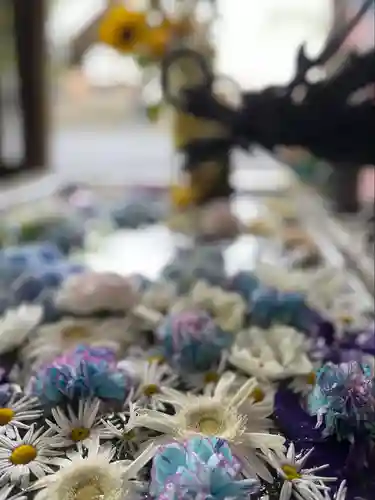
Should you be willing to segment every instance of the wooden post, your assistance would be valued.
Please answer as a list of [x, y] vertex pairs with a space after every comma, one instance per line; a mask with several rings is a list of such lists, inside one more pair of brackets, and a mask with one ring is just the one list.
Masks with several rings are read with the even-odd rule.
[[45, 32], [45, 22], [46, 16], [45, 7], [45, 0], [12, 0], [9, 7], [13, 9], [13, 26], [16, 54], [16, 62], [19, 85], [19, 97], [22, 128], [22, 138], [24, 145], [24, 154], [22, 159], [17, 163], [10, 165], [0, 156], [0, 178], [13, 177], [21, 172], [45, 168], [47, 161], [47, 124], [45, 63], [46, 59]]
[[15, 12], [15, 27], [20, 85], [21, 100], [24, 118], [25, 162], [25, 168], [37, 168], [46, 166], [46, 148], [47, 120], [46, 97], [46, 52], [45, 35], [46, 5], [45, 0], [13, 0]]

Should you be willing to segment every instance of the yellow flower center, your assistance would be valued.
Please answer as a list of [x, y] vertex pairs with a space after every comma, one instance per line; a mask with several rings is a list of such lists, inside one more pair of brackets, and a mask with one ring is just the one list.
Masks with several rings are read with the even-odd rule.
[[257, 403], [262, 402], [265, 398], [265, 394], [263, 390], [259, 387], [257, 387], [251, 392], [250, 397], [253, 401]]
[[82, 428], [76, 428], [72, 429], [71, 433], [71, 437], [72, 441], [77, 442], [83, 441], [83, 440], [87, 439], [90, 435], [90, 430], [86, 428], [80, 427]]
[[64, 328], [61, 332], [61, 334], [64, 341], [68, 343], [74, 342], [89, 338], [90, 336], [90, 332], [88, 328], [84, 326], [80, 325], [74, 325]]
[[0, 426], [4, 426], [10, 423], [12, 420], [15, 414], [13, 410], [9, 408], [0, 408]]
[[160, 364], [164, 363], [165, 359], [163, 356], [159, 355], [154, 355], [147, 358], [148, 363], [156, 363]]
[[342, 315], [340, 318], [340, 319], [344, 325], [350, 326], [354, 321], [354, 318], [350, 315]]
[[143, 394], [148, 397], [150, 397], [160, 392], [158, 385], [154, 384], [147, 384], [149, 385], [145, 385], [142, 389]]
[[207, 372], [204, 377], [204, 382], [205, 384], [216, 383], [218, 382], [220, 377], [219, 376], [216, 372]]
[[211, 435], [215, 435], [219, 432], [221, 427], [220, 422], [218, 422], [215, 418], [209, 417], [204, 417], [199, 420], [199, 421], [197, 425], [198, 430], [204, 434]]
[[123, 440], [128, 441], [133, 441], [131, 440], [135, 439], [136, 435], [135, 431], [132, 428], [132, 430], [125, 432], [124, 432], [123, 436]]
[[299, 479], [301, 476], [297, 470], [295, 466], [289, 465], [285, 465], [281, 467], [281, 468], [285, 475], [287, 480], [291, 481], [297, 479]]
[[103, 499], [103, 495], [104, 493], [102, 489], [99, 484], [93, 483], [88, 483], [81, 486], [74, 491], [74, 500], [99, 500]]
[[306, 381], [308, 385], [314, 386], [316, 382], [316, 376], [315, 372], [310, 372], [306, 377]]
[[37, 451], [35, 447], [31, 445], [20, 445], [12, 451], [10, 457], [10, 461], [15, 465], [26, 465], [34, 460], [37, 456]]

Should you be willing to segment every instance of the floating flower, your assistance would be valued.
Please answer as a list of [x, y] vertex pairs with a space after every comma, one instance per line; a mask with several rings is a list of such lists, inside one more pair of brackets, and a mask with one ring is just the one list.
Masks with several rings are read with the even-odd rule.
[[107, 346], [118, 351], [122, 347], [131, 343], [133, 338], [129, 330], [129, 323], [123, 318], [113, 318], [102, 320], [97, 320], [73, 318], [65, 318], [60, 321], [53, 323], [40, 326], [36, 331], [36, 334], [29, 344], [25, 346], [22, 352], [24, 360], [30, 363], [38, 365], [42, 363], [48, 362], [70, 350], [79, 344], [83, 344], [91, 346]]
[[152, 361], [138, 362], [138, 374], [137, 381], [138, 385], [134, 393], [133, 397], [139, 407], [147, 406], [157, 410], [164, 410], [165, 408], [162, 402], [156, 397], [161, 391], [163, 387], [170, 387], [177, 380], [177, 376], [168, 365], [160, 363], [158, 360], [150, 360]]
[[221, 439], [211, 438], [194, 437], [182, 443], [173, 443], [161, 448], [153, 459], [152, 476], [150, 487], [150, 494], [154, 497], [162, 499], [178, 500], [182, 498], [189, 500], [200, 498], [207, 500], [221, 500], [225, 498], [246, 499], [251, 495], [259, 491], [259, 482], [255, 479], [241, 479], [241, 465], [237, 459], [233, 457], [231, 450], [227, 443]]
[[278, 456], [271, 452], [268, 455], [269, 461], [283, 482], [279, 498], [283, 500], [288, 500], [293, 498], [297, 500], [324, 500], [326, 489], [325, 483], [329, 482], [333, 482], [338, 479], [333, 477], [316, 476], [315, 473], [330, 466], [327, 464], [314, 468], [304, 469], [305, 464], [313, 451], [313, 448], [306, 453], [296, 456], [294, 444], [290, 443], [285, 457]]
[[137, 452], [141, 444], [148, 440], [150, 437], [149, 432], [139, 427], [134, 427], [138, 409], [136, 405], [129, 400], [128, 407], [123, 413], [116, 414], [114, 420], [108, 419], [103, 419], [102, 422], [107, 431], [107, 437], [118, 442], [119, 444], [119, 449], [120, 453], [129, 451], [133, 455]]
[[188, 296], [181, 298], [173, 307], [173, 312], [185, 309], [190, 306], [207, 311], [214, 319], [216, 323], [223, 331], [235, 334], [243, 327], [246, 311], [246, 305], [241, 296], [235, 293], [226, 291], [218, 287], [213, 287], [202, 281], [198, 281], [191, 290]]
[[[347, 490], [346, 481], [342, 481], [336, 493], [332, 496], [331, 495], [328, 491], [326, 491], [324, 496], [324, 500], [346, 500], [347, 496]], [[324, 485], [323, 483], [322, 486]]]
[[210, 370], [211, 366], [220, 361], [223, 350], [229, 348], [233, 340], [233, 335], [227, 333], [221, 330], [209, 314], [203, 310], [193, 309], [185, 309], [167, 316], [157, 329], [156, 336], [162, 347], [165, 357], [170, 360], [179, 371], [188, 372], [200, 372]]
[[255, 327], [241, 333], [238, 343], [233, 346], [229, 360], [232, 365], [250, 376], [254, 376], [261, 380], [266, 380], [273, 381], [286, 379], [301, 375], [306, 376], [313, 372], [313, 366], [307, 354], [309, 345], [306, 341], [305, 336], [299, 332], [289, 327], [276, 326], [268, 330], [263, 330]]
[[103, 311], [126, 312], [133, 308], [138, 301], [138, 296], [136, 291], [130, 280], [115, 273], [87, 271], [81, 274], [68, 277], [63, 283], [61, 288], [58, 292], [56, 298], [56, 305], [63, 311], [79, 314], [89, 314], [98, 311]]
[[27, 500], [27, 496], [22, 493], [20, 493], [10, 496], [10, 495], [14, 489], [14, 485], [10, 485], [10, 486], [7, 485], [2, 488], [0, 488], [0, 500]]
[[272, 288], [282, 292], [299, 292], [305, 295], [309, 304], [313, 307], [318, 307], [319, 309], [324, 306], [332, 303], [333, 299], [341, 292], [344, 285], [343, 271], [329, 268], [323, 268], [319, 270], [309, 271], [294, 270], [289, 271], [282, 267], [263, 263], [256, 269], [256, 275], [262, 284], [266, 287]]
[[12, 439], [16, 437], [15, 429], [20, 429], [27, 430], [30, 426], [28, 423], [36, 420], [40, 418], [42, 414], [42, 410], [38, 408], [39, 404], [39, 400], [36, 398], [25, 396], [18, 392], [13, 392], [8, 400], [0, 402], [0, 435], [3, 434]]
[[145, 291], [143, 295], [141, 300], [141, 304], [148, 308], [159, 312], [163, 314], [166, 314], [173, 304], [176, 299], [176, 287], [174, 283], [166, 281], [160, 281], [151, 284]]
[[122, 500], [128, 497], [133, 489], [130, 480], [135, 477], [138, 471], [143, 466], [142, 455], [136, 462], [122, 461], [113, 461], [115, 449], [109, 446], [100, 446], [98, 440], [94, 439], [87, 443], [87, 451], [84, 455], [81, 451], [70, 453], [67, 457], [54, 461], [60, 467], [57, 472], [41, 479], [32, 486], [34, 490], [41, 489], [34, 500]]
[[330, 363], [325, 364], [318, 373], [315, 387], [309, 399], [309, 410], [312, 415], [317, 415], [317, 426], [325, 424], [324, 435], [334, 434], [341, 438], [350, 438], [358, 430], [374, 432], [375, 410], [375, 387], [372, 373], [369, 367], [356, 362], [350, 362], [337, 365]]
[[262, 452], [266, 454], [270, 448], [278, 452], [282, 450], [285, 439], [279, 435], [260, 432], [258, 428], [253, 427], [251, 414], [247, 417], [240, 413], [239, 409], [252, 393], [257, 386], [257, 382], [254, 378], [249, 380], [235, 393], [229, 392], [236, 377], [230, 373], [223, 376], [218, 383], [212, 396], [197, 396], [182, 393], [173, 389], [163, 389], [159, 397], [162, 401], [167, 402], [175, 408], [175, 415], [170, 415], [149, 409], [141, 410], [135, 420], [135, 425], [147, 428], [165, 435], [152, 441], [154, 448], [150, 450], [151, 455], [155, 453], [159, 444], [174, 440], [182, 441], [188, 438], [196, 436], [217, 437], [228, 442], [236, 456], [241, 458], [241, 462], [251, 475], [257, 474], [266, 480], [272, 482], [272, 478], [259, 456]]
[[179, 294], [188, 293], [198, 280], [204, 280], [213, 285], [219, 286], [225, 283], [226, 279], [225, 266], [224, 258], [221, 250], [215, 246], [198, 247], [181, 250], [173, 261], [165, 267], [162, 274], [165, 279], [176, 284], [177, 290]]
[[14, 430], [16, 435], [14, 439], [10, 439], [4, 435], [0, 435], [0, 467], [1, 473], [0, 486], [10, 483], [15, 485], [19, 485], [23, 490], [29, 486], [31, 475], [37, 478], [40, 478], [47, 474], [52, 474], [53, 471], [49, 465], [52, 458], [61, 454], [54, 448], [58, 441], [51, 428], [44, 432], [43, 428], [36, 430], [33, 423], [22, 439], [17, 429]]
[[255, 291], [250, 299], [249, 308], [251, 324], [263, 328], [269, 328], [273, 325], [278, 324], [290, 326], [304, 331], [310, 329], [313, 318], [313, 314], [307, 305], [304, 295], [299, 292], [281, 292], [275, 289], [260, 288]]
[[43, 314], [43, 309], [39, 306], [22, 305], [15, 309], [8, 309], [4, 315], [0, 317], [0, 354], [8, 352], [19, 347], [27, 338], [34, 328], [38, 325], [42, 318]]
[[334, 300], [332, 306], [323, 312], [324, 317], [333, 323], [335, 330], [336, 337], [341, 339], [342, 338], [349, 334], [353, 334], [361, 332], [367, 329], [370, 324], [369, 318], [366, 317], [366, 312], [361, 306], [357, 297], [353, 294], [347, 294], [338, 297]]
[[55, 446], [67, 448], [76, 445], [81, 449], [82, 445], [86, 445], [91, 439], [101, 439], [107, 437], [106, 429], [102, 424], [99, 419], [100, 400], [96, 399], [84, 401], [80, 400], [78, 403], [78, 411], [76, 414], [70, 405], [67, 406], [67, 413], [62, 409], [58, 407], [51, 410], [54, 422], [46, 418], [46, 422], [50, 429], [55, 435], [56, 442]]
[[155, 26], [150, 25], [146, 12], [129, 11], [123, 5], [116, 5], [109, 10], [104, 17], [100, 26], [99, 35], [100, 41], [113, 47], [124, 54], [139, 55], [146, 57], [159, 58], [163, 56], [167, 49], [173, 33], [172, 29], [173, 25], [167, 18], [163, 17], [160, 23]]
[[229, 285], [230, 289], [239, 294], [244, 299], [246, 303], [250, 303], [253, 295], [260, 285], [259, 280], [255, 274], [251, 272], [241, 271], [234, 275], [230, 280]]
[[133, 384], [130, 375], [123, 370], [117, 369], [114, 352], [106, 348], [79, 346], [74, 350], [56, 359], [50, 364], [42, 366], [33, 376], [29, 385], [29, 392], [39, 397], [42, 402], [51, 405], [60, 404], [65, 398], [70, 399], [81, 398], [85, 399], [94, 397], [107, 401], [124, 402]]

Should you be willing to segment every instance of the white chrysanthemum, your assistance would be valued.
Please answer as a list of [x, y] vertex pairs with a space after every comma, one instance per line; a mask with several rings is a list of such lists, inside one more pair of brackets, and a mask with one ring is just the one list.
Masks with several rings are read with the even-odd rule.
[[232, 347], [231, 354], [229, 358], [229, 362], [238, 369], [242, 371], [250, 376], [254, 376], [261, 380], [275, 381], [297, 376], [302, 376], [309, 375], [313, 370], [313, 366], [307, 354], [309, 345], [304, 335], [290, 327], [282, 326], [274, 326], [268, 330], [264, 330], [254, 327], [241, 333], [237, 343]]
[[212, 366], [210, 370], [205, 372], [199, 373], [184, 373], [180, 375], [184, 383], [190, 392], [195, 393], [204, 392], [207, 394], [214, 389], [216, 385], [227, 368], [228, 354], [227, 352], [223, 352], [219, 362], [216, 366]]
[[149, 432], [143, 428], [135, 427], [135, 423], [138, 412], [137, 406], [133, 403], [129, 401], [128, 405], [128, 409], [125, 410], [123, 414], [117, 414], [117, 415], [121, 421], [116, 425], [111, 421], [102, 419], [102, 423], [108, 432], [108, 439], [117, 439], [120, 443], [120, 453], [124, 450], [129, 450], [134, 455], [140, 447], [140, 445], [149, 439]]
[[14, 485], [7, 485], [2, 488], [0, 488], [0, 500], [27, 500], [27, 495], [26, 497], [23, 493], [19, 493], [11, 496], [10, 495], [14, 489]]
[[241, 296], [235, 293], [227, 292], [219, 287], [211, 287], [204, 281], [198, 281], [189, 293], [189, 295], [178, 300], [172, 308], [172, 312], [178, 312], [190, 307], [200, 308], [210, 313], [219, 327], [223, 330], [229, 332], [236, 333], [243, 328], [246, 311], [246, 305]]
[[79, 401], [78, 411], [77, 415], [69, 405], [66, 413], [60, 408], [54, 408], [51, 410], [55, 422], [45, 419], [48, 426], [57, 434], [57, 438], [62, 447], [68, 447], [76, 445], [79, 449], [88, 442], [93, 439], [100, 438], [105, 438], [107, 434], [104, 426], [98, 419], [99, 408], [101, 403], [98, 399], [91, 401]]
[[84, 456], [81, 452], [69, 453], [65, 459], [55, 460], [54, 463], [59, 466], [59, 470], [54, 474], [41, 479], [34, 485], [32, 489], [43, 489], [37, 495], [35, 500], [123, 500], [128, 497], [132, 489], [130, 481], [143, 466], [142, 455], [136, 462], [124, 461], [113, 462], [115, 451], [111, 446], [100, 446], [98, 440], [92, 440], [87, 445], [87, 452]]
[[158, 395], [164, 387], [171, 387], [177, 379], [177, 376], [167, 364], [161, 363], [156, 360], [154, 361], [138, 361], [134, 366], [138, 385], [134, 393], [133, 398], [139, 407], [151, 407], [152, 409], [165, 411], [165, 406], [157, 397]]
[[161, 281], [151, 284], [144, 293], [141, 299], [141, 304], [150, 309], [165, 314], [170, 308], [173, 304], [176, 299], [176, 288], [174, 284], [170, 282]]
[[337, 478], [318, 476], [314, 474], [328, 467], [328, 464], [309, 469], [303, 469], [306, 462], [313, 450], [309, 450], [307, 453], [296, 456], [294, 444], [290, 443], [287, 453], [284, 457], [277, 456], [273, 453], [269, 451], [268, 458], [269, 462], [283, 481], [283, 485], [280, 494], [280, 499], [285, 500], [293, 499], [298, 500], [325, 500], [326, 487], [325, 483], [338, 480]]
[[171, 415], [152, 410], [141, 410], [135, 420], [134, 425], [144, 427], [164, 434], [164, 436], [153, 440], [153, 447], [150, 451], [150, 459], [160, 444], [176, 440], [183, 440], [195, 435], [216, 436], [229, 442], [236, 456], [240, 457], [243, 462], [244, 470], [253, 475], [257, 474], [266, 480], [272, 482], [272, 477], [260, 457], [271, 449], [279, 453], [284, 449], [285, 439], [280, 435], [258, 432], [258, 428], [254, 428], [251, 415], [247, 416], [240, 413], [239, 409], [252, 393], [257, 386], [257, 382], [254, 378], [249, 380], [234, 394], [230, 392], [236, 376], [232, 373], [226, 373], [220, 379], [212, 396], [196, 396], [182, 393], [173, 389], [164, 389], [158, 397], [173, 406], [176, 413]]
[[22, 305], [17, 308], [6, 311], [4, 315], [0, 317], [0, 354], [7, 352], [19, 347], [27, 338], [31, 332], [39, 323], [43, 314], [43, 309], [39, 306]]
[[[274, 385], [258, 381], [256, 386], [240, 408], [241, 413], [248, 416], [248, 418], [251, 422], [251, 429], [259, 431], [269, 430], [274, 427], [273, 421], [270, 418], [274, 410], [274, 405], [276, 389]], [[243, 377], [237, 377], [234, 383], [234, 389], [237, 390], [245, 383], [247, 379]]]
[[129, 330], [129, 325], [126, 319], [122, 318], [113, 318], [102, 320], [97, 320], [73, 318], [65, 318], [58, 322], [40, 326], [34, 339], [23, 349], [22, 354], [25, 361], [39, 364], [47, 362], [79, 344], [83, 344], [95, 346], [107, 346], [119, 350], [121, 346], [127, 345], [133, 340], [132, 335]]
[[40, 478], [47, 474], [52, 474], [53, 472], [49, 465], [52, 458], [57, 456], [61, 453], [54, 448], [58, 440], [51, 429], [43, 433], [43, 428], [36, 431], [33, 424], [22, 439], [17, 429], [15, 429], [16, 437], [12, 440], [3, 435], [0, 435], [0, 469], [1, 473], [0, 482], [0, 487], [8, 483], [19, 485], [22, 489], [26, 489], [29, 485], [31, 473], [36, 477]]
[[25, 422], [35, 421], [42, 415], [42, 411], [39, 407], [39, 402], [37, 398], [27, 396], [23, 396], [20, 393], [14, 392], [5, 406], [0, 407], [0, 434], [4, 434], [11, 439], [16, 438], [15, 428], [26, 430], [31, 426]]
[[352, 294], [344, 294], [344, 295], [337, 297], [333, 302], [332, 306], [326, 310], [320, 311], [323, 315], [325, 317], [335, 325], [336, 335], [338, 338], [342, 338], [346, 333], [357, 333], [370, 327], [370, 320], [366, 317], [366, 313], [356, 295]]
[[55, 301], [57, 306], [64, 311], [74, 313], [89, 314], [99, 310], [116, 311], [130, 311], [138, 302], [139, 298], [136, 289], [128, 279], [115, 273], [88, 271], [84, 273], [70, 276], [65, 280], [56, 297]]
[[[346, 500], [347, 496], [347, 490], [346, 481], [342, 481], [337, 491], [333, 496], [327, 491], [325, 493], [324, 500]], [[324, 483], [322, 483], [322, 486], [324, 486]]]
[[287, 292], [298, 292], [306, 294], [308, 302], [313, 306], [322, 306], [330, 303], [342, 289], [344, 285], [344, 277], [341, 271], [336, 269], [324, 268], [317, 271], [289, 270], [283, 267], [264, 263], [261, 263], [256, 270], [256, 275], [264, 286]]

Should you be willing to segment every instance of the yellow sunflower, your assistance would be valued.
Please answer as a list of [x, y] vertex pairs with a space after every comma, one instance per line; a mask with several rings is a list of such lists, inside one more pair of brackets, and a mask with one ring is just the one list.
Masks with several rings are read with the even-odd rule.
[[99, 29], [99, 40], [102, 42], [111, 46], [124, 54], [135, 54], [148, 57], [157, 58], [162, 57], [166, 51], [174, 31], [173, 24], [166, 18], [162, 19], [160, 23], [155, 26], [150, 26], [147, 12], [133, 11], [129, 11], [124, 6], [119, 5], [110, 9], [105, 15]]

